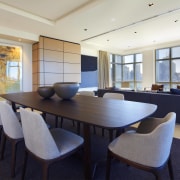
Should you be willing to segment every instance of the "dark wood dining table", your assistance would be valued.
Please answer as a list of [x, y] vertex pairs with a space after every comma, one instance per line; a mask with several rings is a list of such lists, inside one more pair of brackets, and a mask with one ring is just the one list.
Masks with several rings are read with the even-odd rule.
[[75, 95], [72, 99], [68, 100], [63, 100], [55, 95], [49, 99], [44, 99], [36, 92], [19, 92], [21, 93], [1, 94], [0, 96], [5, 99], [12, 102], [14, 108], [16, 103], [34, 109], [57, 116], [70, 119], [75, 120], [83, 124], [84, 149], [85, 157], [85, 179], [92, 179], [91, 154], [90, 126], [92, 125], [108, 129], [124, 128], [142, 120], [147, 117], [153, 114], [157, 110], [157, 105], [123, 100], [108, 99], [95, 97]]

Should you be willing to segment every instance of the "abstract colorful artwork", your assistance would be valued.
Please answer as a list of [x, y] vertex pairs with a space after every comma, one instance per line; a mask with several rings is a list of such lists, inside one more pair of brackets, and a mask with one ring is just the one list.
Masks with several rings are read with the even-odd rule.
[[12, 46], [0, 45], [0, 94], [7, 93], [17, 92], [21, 91], [22, 87], [22, 48], [20, 47]]

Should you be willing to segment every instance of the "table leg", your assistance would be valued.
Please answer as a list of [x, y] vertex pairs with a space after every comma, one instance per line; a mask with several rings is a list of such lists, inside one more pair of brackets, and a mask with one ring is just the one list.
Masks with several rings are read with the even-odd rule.
[[16, 104], [14, 102], [10, 102], [12, 103], [12, 108], [14, 112], [17, 112], [16, 108]]
[[91, 168], [91, 145], [90, 130], [90, 126], [87, 124], [83, 124], [84, 142], [84, 156], [85, 160], [84, 158], [85, 164], [85, 178], [86, 180], [90, 180], [92, 179]]

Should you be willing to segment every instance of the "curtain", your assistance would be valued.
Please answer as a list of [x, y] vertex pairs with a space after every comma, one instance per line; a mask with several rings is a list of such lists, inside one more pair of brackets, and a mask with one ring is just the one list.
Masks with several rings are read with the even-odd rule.
[[109, 87], [109, 66], [110, 68], [109, 62], [108, 53], [104, 51], [99, 51], [99, 76], [98, 75], [99, 81], [99, 88], [102, 89], [108, 87]]

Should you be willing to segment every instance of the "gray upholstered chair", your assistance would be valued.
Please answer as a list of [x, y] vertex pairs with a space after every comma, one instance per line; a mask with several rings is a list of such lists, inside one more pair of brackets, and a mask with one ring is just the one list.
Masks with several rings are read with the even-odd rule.
[[[0, 140], [1, 140], [2, 129], [3, 129], [1, 117], [0, 118]], [[2, 141], [0, 141], [0, 142], [1, 142]]]
[[82, 148], [83, 142], [84, 142], [83, 138], [71, 132], [58, 128], [51, 129], [49, 130], [41, 115], [35, 112], [28, 111], [22, 108], [20, 110], [23, 132], [24, 133], [25, 145], [26, 149], [23, 169], [22, 178], [23, 179], [25, 178], [25, 174], [28, 154], [32, 155], [35, 158], [41, 162], [43, 166], [43, 178], [41, 179], [45, 180], [48, 179], [49, 173], [49, 166], [56, 162], [65, 158], [66, 157], [71, 155], [81, 148]]
[[[124, 100], [125, 98], [124, 99], [124, 94], [118, 93], [114, 93], [108, 92], [104, 94], [103, 97], [104, 98], [113, 99]], [[113, 138], [113, 130], [109, 130], [109, 138], [111, 142]], [[102, 128], [102, 136], [104, 136], [104, 130], [106, 129]], [[119, 134], [119, 131], [121, 130], [117, 130], [116, 134]]]
[[78, 94], [80, 95], [91, 96], [95, 96], [95, 95], [94, 91], [79, 91]]
[[108, 92], [104, 94], [103, 97], [104, 98], [108, 98], [115, 99], [124, 100], [124, 94], [118, 93], [111, 93], [109, 92], [108, 94]]
[[[93, 91], [80, 91], [79, 90], [78, 95], [84, 96], [88, 96], [95, 97], [95, 92]], [[79, 135], [80, 133], [80, 122], [78, 122], [77, 125], [77, 131]], [[93, 128], [94, 134], [96, 134], [96, 129], [94, 125]]]
[[15, 175], [16, 154], [17, 146], [20, 142], [23, 142], [23, 134], [21, 125], [15, 113], [12, 109], [11, 105], [10, 105], [5, 102], [0, 102], [0, 114], [3, 127], [2, 139], [1, 146], [1, 152], [0, 159], [2, 159], [4, 158], [4, 154], [6, 142], [6, 138], [7, 139], [11, 142], [12, 146], [12, 153], [11, 170], [11, 176], [14, 177]]
[[148, 120], [141, 122], [137, 130], [138, 131], [130, 131], [123, 134], [115, 139], [109, 144], [108, 149], [106, 179], [110, 179], [110, 171], [111, 161], [112, 157], [126, 163], [127, 164], [143, 170], [151, 172], [155, 175], [156, 179], [160, 179], [160, 172], [166, 164], [168, 162], [171, 179], [173, 179], [173, 175], [170, 157], [170, 154], [175, 125], [176, 118], [176, 114], [173, 112], [167, 114], [164, 118], [148, 118]]

